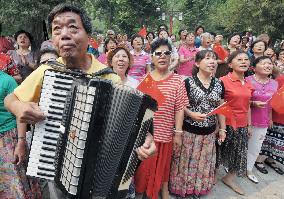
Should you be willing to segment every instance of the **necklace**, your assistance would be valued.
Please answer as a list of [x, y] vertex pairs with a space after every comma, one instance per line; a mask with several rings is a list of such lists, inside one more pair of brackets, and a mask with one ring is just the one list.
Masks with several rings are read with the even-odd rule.
[[210, 76], [209, 80], [207, 81], [201, 80], [201, 79], [197, 73], [197, 76], [200, 82], [205, 86], [206, 86], [210, 85], [212, 77]]
[[263, 84], [267, 84], [269, 80], [269, 78], [264, 79], [266, 80], [261, 80], [257, 78], [255, 74], [254, 73], [254, 78], [258, 83]]

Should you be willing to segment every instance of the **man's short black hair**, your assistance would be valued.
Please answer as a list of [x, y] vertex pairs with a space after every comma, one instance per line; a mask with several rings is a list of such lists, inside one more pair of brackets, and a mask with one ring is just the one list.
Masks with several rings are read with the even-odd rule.
[[170, 52], [171, 50], [172, 52], [172, 47], [168, 40], [166, 39], [162, 39], [158, 38], [158, 39], [154, 41], [151, 45], [151, 53], [153, 54], [157, 48], [159, 48], [161, 46], [168, 46]]
[[92, 32], [92, 26], [91, 21], [86, 12], [81, 8], [75, 5], [66, 3], [62, 3], [54, 7], [48, 16], [48, 29], [51, 34], [52, 28], [52, 23], [56, 15], [67, 12], [72, 12], [78, 14], [80, 17], [84, 28], [88, 35], [90, 35]]

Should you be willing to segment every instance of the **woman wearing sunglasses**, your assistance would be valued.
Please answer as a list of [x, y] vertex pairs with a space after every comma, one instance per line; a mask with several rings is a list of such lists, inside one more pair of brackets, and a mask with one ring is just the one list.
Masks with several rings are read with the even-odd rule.
[[153, 124], [154, 128], [154, 139], [157, 149], [157, 155], [142, 162], [135, 175], [135, 184], [137, 193], [141, 193], [146, 192], [147, 197], [154, 199], [158, 198], [159, 191], [161, 190], [162, 198], [165, 199], [169, 199], [168, 185], [173, 144], [176, 145], [181, 146], [181, 138], [183, 133], [182, 128], [184, 113], [184, 109], [188, 104], [188, 98], [187, 100], [185, 85], [182, 77], [170, 71], [169, 66], [170, 65], [171, 53], [172, 48], [168, 41], [164, 39], [158, 39], [151, 44], [152, 53], [152, 62], [154, 66], [154, 70], [149, 74], [155, 82], [159, 90], [161, 91], [165, 98], [164, 103], [158, 107], [158, 111], [155, 112]]

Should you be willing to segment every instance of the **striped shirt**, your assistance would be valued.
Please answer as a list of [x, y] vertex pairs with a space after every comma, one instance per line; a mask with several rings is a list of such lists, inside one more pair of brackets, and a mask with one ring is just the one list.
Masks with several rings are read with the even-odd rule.
[[154, 117], [154, 139], [156, 142], [160, 142], [164, 143], [171, 142], [173, 138], [173, 129], [175, 126], [175, 114], [180, 111], [184, 109], [189, 103], [185, 87], [185, 84], [181, 76], [173, 73], [168, 78], [156, 82], [159, 89], [165, 97], [165, 101], [162, 105], [158, 107], [158, 111], [155, 112]]

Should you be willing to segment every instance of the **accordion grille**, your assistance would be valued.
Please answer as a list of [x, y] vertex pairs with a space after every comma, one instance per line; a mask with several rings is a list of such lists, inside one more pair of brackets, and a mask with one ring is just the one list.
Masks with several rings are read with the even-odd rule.
[[114, 89], [113, 96], [111, 102], [110, 109], [108, 117], [104, 134], [104, 140], [98, 160], [96, 167], [94, 179], [94, 184], [95, 186], [93, 192], [96, 196], [106, 196], [109, 191], [118, 168], [121, 159], [124, 151], [127, 146], [131, 131], [135, 122], [140, 106], [142, 102], [142, 96], [139, 92], [129, 88], [122, 86], [116, 85]]

